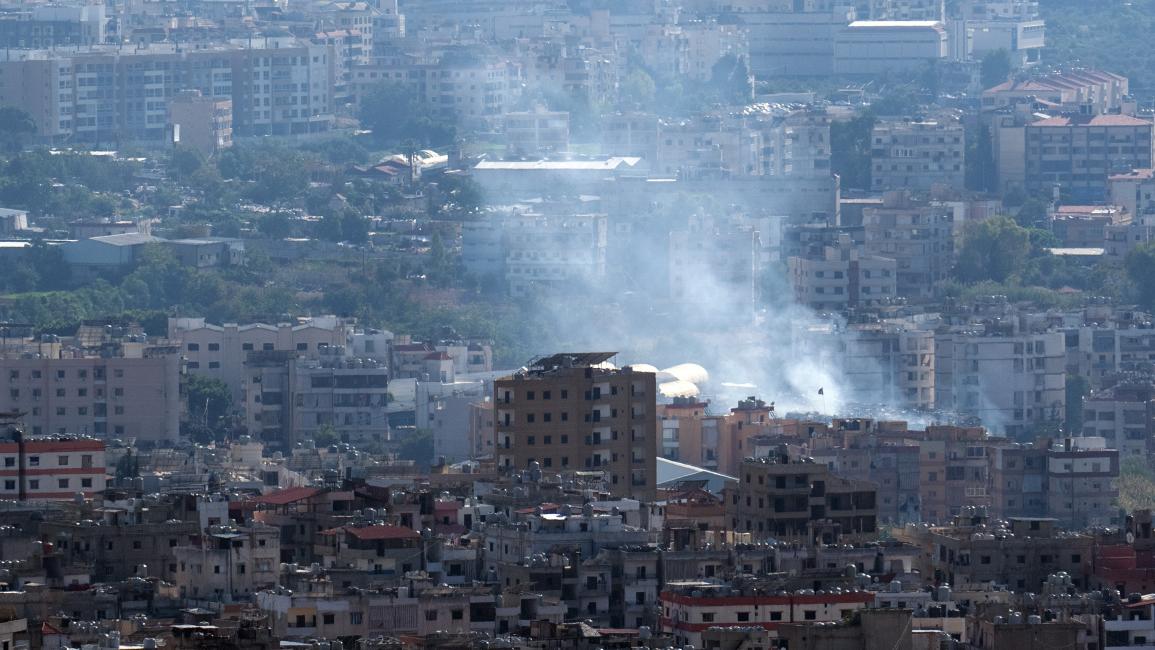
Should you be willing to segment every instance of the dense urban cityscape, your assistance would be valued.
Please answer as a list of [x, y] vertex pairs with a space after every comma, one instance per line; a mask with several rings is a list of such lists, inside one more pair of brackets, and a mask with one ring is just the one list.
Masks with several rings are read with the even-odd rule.
[[1155, 91], [1154, 0], [0, 0], [0, 650], [1134, 650], [1155, 646]]

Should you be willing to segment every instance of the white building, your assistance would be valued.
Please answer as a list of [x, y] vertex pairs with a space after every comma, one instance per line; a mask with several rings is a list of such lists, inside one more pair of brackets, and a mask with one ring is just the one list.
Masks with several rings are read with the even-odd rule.
[[928, 61], [945, 60], [949, 53], [947, 31], [941, 22], [925, 21], [855, 21], [836, 35], [834, 43], [834, 70], [836, 74], [855, 75], [877, 75], [889, 71], [903, 71], [917, 69], [926, 65]]
[[599, 285], [606, 273], [607, 217], [603, 214], [544, 214], [514, 209], [490, 216], [484, 220], [463, 225], [462, 259], [468, 272], [482, 278], [488, 277], [501, 281], [512, 296], [525, 296], [538, 291], [574, 289]]
[[833, 311], [844, 312], [850, 309], [869, 308], [889, 303], [895, 299], [897, 294], [896, 274], [897, 265], [894, 259], [865, 254], [844, 236], [837, 246], [826, 246], [821, 257], [790, 257], [787, 261], [789, 275], [795, 301], [818, 311]]
[[1065, 357], [1063, 333], [1023, 334], [1001, 336], [974, 331], [939, 334], [935, 341], [935, 376], [936, 408], [951, 409], [978, 417], [993, 434], [1011, 437], [1027, 435], [1038, 425], [1050, 425], [1063, 420], [1065, 407]]

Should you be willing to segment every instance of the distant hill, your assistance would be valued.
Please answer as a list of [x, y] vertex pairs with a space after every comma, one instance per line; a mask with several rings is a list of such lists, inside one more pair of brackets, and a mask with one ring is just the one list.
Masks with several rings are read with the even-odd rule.
[[1130, 78], [1132, 92], [1145, 103], [1155, 99], [1155, 46], [1150, 39], [1155, 32], [1155, 0], [1040, 0], [1040, 9], [1047, 23], [1047, 46], [1044, 51], [1044, 61], [1050, 65], [1064, 65], [1076, 62], [1125, 75]]

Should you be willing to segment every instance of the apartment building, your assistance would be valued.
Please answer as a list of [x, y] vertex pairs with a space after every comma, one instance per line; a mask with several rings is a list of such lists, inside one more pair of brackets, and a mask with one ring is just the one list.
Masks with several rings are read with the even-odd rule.
[[74, 351], [75, 356], [66, 358], [0, 358], [0, 380], [8, 385], [0, 393], [0, 412], [23, 412], [26, 429], [34, 436], [49, 434], [76, 434], [107, 438], [134, 439], [139, 443], [177, 441], [180, 433], [179, 427], [183, 404], [180, 387], [182, 362], [177, 350], [169, 348], [146, 348], [137, 356], [90, 357]]
[[68, 50], [12, 50], [0, 55], [0, 104], [16, 106], [30, 113], [41, 136], [51, 140], [70, 138], [93, 143], [116, 139], [163, 140], [171, 123], [169, 104], [179, 93], [193, 89], [212, 99], [232, 101], [232, 127], [238, 135], [289, 135], [325, 131], [331, 126], [333, 105], [327, 46], [292, 39], [268, 37], [259, 41], [184, 48], [169, 44], [154, 44], [128, 49], [97, 46]]
[[1132, 216], [1115, 205], [1096, 206], [1062, 205], [1056, 208], [1050, 216], [1050, 228], [1062, 248], [1103, 248], [1107, 235], [1107, 230], [1110, 226], [1114, 232], [1118, 227], [1129, 225]]
[[521, 297], [541, 291], [561, 290], [597, 285], [606, 275], [607, 217], [603, 214], [549, 213], [514, 209], [497, 213], [485, 219], [464, 224], [462, 231], [462, 257], [466, 270], [477, 277], [500, 281], [512, 296]]
[[872, 207], [863, 209], [864, 251], [871, 256], [893, 259], [896, 263], [896, 292], [898, 296], [914, 299], [932, 298], [939, 285], [950, 276], [954, 255], [953, 210], [948, 207], [915, 201], [906, 192], [892, 192], [884, 195], [883, 207]]
[[965, 159], [966, 141], [963, 125], [953, 116], [935, 120], [911, 121], [881, 120], [876, 123], [871, 133], [871, 182], [873, 191], [903, 190], [928, 191], [936, 187], [959, 188], [965, 186]]
[[73, 6], [44, 4], [32, 5], [15, 10], [7, 10], [0, 14], [0, 46], [7, 48], [28, 48], [32, 49], [71, 46], [86, 46], [103, 44], [106, 40], [108, 18], [105, 5], [89, 5]]
[[506, 147], [512, 152], [518, 155], [542, 155], [551, 153], [569, 151], [570, 120], [569, 113], [562, 111], [548, 111], [541, 107], [533, 111], [511, 112], [504, 116], [504, 130]]
[[857, 325], [852, 327], [837, 341], [843, 362], [843, 374], [852, 390], [855, 401], [868, 404], [884, 404], [919, 410], [932, 410], [935, 406], [935, 340], [932, 332], [887, 325]]
[[1011, 80], [982, 91], [982, 106], [985, 111], [1039, 101], [1057, 107], [1066, 112], [1084, 112], [1095, 115], [1122, 112], [1128, 106], [1129, 78], [1113, 73], [1091, 69], [1076, 69], [1054, 72]]
[[500, 468], [525, 469], [536, 463], [545, 472], [602, 471], [610, 491], [615, 496], [649, 500], [654, 496], [659, 429], [656, 408], [656, 383], [654, 374], [634, 371], [630, 368], [608, 369], [599, 365], [613, 357], [613, 353], [585, 353], [581, 354], [557, 354], [537, 360], [528, 369], [494, 382], [496, 461]]
[[332, 316], [308, 318], [294, 324], [288, 323], [268, 324], [262, 323], [217, 325], [209, 323], [203, 318], [170, 318], [168, 322], [168, 339], [178, 345], [185, 359], [187, 372], [223, 381], [232, 389], [235, 402], [240, 403], [245, 379], [245, 365], [249, 352], [289, 352], [306, 359], [318, 359], [325, 348], [344, 348], [352, 329], [345, 321]]
[[1075, 114], [1068, 116], [1051, 117], [1027, 124], [1025, 128], [1026, 188], [1031, 191], [1049, 193], [1057, 184], [1077, 201], [1098, 202], [1107, 198], [1109, 176], [1152, 166], [1152, 125], [1150, 121], [1126, 115], [1099, 115]]
[[743, 110], [746, 126], [761, 133], [761, 148], [762, 176], [818, 178], [830, 176], [830, 118], [824, 111], [799, 108], [783, 110], [773, 106], [758, 104]]
[[945, 0], [871, 0], [869, 18], [873, 20], [908, 21], [945, 21]]
[[174, 143], [197, 150], [203, 155], [208, 157], [232, 146], [232, 126], [233, 108], [231, 99], [212, 98], [201, 95], [199, 91], [191, 90], [179, 94], [169, 101], [169, 125]]
[[1046, 477], [1049, 515], [1057, 519], [1060, 526], [1070, 529], [1109, 525], [1116, 520], [1111, 511], [1118, 496], [1119, 450], [1107, 448], [1105, 439], [1097, 437], [1060, 438], [1048, 451]]
[[703, 640], [708, 631], [717, 633], [717, 628], [761, 628], [769, 631], [770, 637], [777, 638], [776, 629], [784, 623], [799, 621], [826, 623], [841, 621], [856, 611], [870, 607], [873, 602], [873, 594], [869, 592], [817, 593], [804, 592], [772, 594], [757, 590], [748, 593], [732, 590], [725, 586], [703, 581], [687, 581], [670, 583], [660, 596], [662, 632], [673, 636], [676, 643], [696, 647], [706, 647]]
[[1057, 423], [1064, 417], [1065, 399], [1066, 361], [1063, 334], [1058, 332], [1035, 334], [1004, 334], [969, 332], [955, 332], [935, 335], [935, 378], [936, 408], [952, 409], [978, 417], [994, 435], [1017, 437], [1028, 435], [1036, 426]]
[[698, 401], [694, 398], [675, 398], [671, 404], [659, 404], [657, 408], [661, 429], [661, 453], [663, 458], [709, 469], [716, 469], [718, 464], [717, 452], [719, 443], [719, 433], [724, 430], [724, 416], [708, 415], [707, 410], [710, 403]]
[[1155, 330], [1141, 327], [1130, 328], [1122, 327], [1082, 327], [1065, 331], [1068, 372], [1078, 375], [1088, 380], [1093, 390], [1105, 389], [1111, 386], [1120, 373], [1149, 373], [1155, 365]]
[[877, 534], [877, 488], [873, 483], [851, 480], [834, 475], [826, 465], [790, 460], [783, 454], [769, 457], [745, 459], [740, 466], [738, 487], [727, 490], [726, 509], [732, 530], [751, 534], [755, 540], [776, 539], [810, 540], [820, 536], [824, 543], [837, 543], [839, 539], [849, 540], [870, 538]]
[[88, 438], [61, 436], [33, 438], [17, 434], [13, 440], [0, 442], [0, 454], [4, 467], [0, 472], [0, 498], [21, 501], [71, 501], [80, 493], [87, 499], [93, 497], [105, 489], [107, 474], [104, 442]]
[[821, 257], [788, 257], [787, 266], [795, 301], [818, 311], [830, 311], [845, 312], [849, 310], [874, 307], [890, 303], [897, 297], [897, 263], [894, 259], [864, 254], [861, 249], [850, 242], [849, 236], [841, 236], [836, 246], [824, 246]]
[[247, 430], [266, 444], [290, 450], [299, 442], [313, 438], [322, 430], [332, 431], [341, 441], [363, 445], [383, 442], [389, 439], [387, 415], [389, 373], [385, 365], [375, 360], [347, 357], [342, 347], [327, 348], [315, 359], [301, 359], [292, 351], [249, 352], [245, 366], [246, 376], [242, 383], [245, 424]]
[[1014, 70], [1037, 65], [1041, 60], [1042, 49], [1045, 45], [1045, 21], [1040, 17], [1037, 0], [967, 0], [958, 4], [948, 25], [950, 32], [952, 57], [958, 60], [980, 60], [989, 53], [1002, 50], [1008, 53]]
[[684, 179], [705, 179], [761, 175], [763, 167], [761, 135], [758, 131], [746, 128], [742, 121], [723, 115], [700, 115], [693, 118], [674, 121], [664, 120], [659, 123], [656, 156], [652, 163], [652, 169], [659, 173]]
[[195, 537], [192, 543], [184, 543], [172, 548], [173, 559], [176, 569], [171, 579], [182, 598], [228, 602], [247, 600], [260, 591], [277, 585], [280, 567], [280, 528], [261, 524], [247, 526], [215, 525]]
[[1155, 386], [1149, 381], [1138, 379], [1122, 378], [1111, 386], [1093, 392], [1083, 400], [1083, 436], [1103, 438], [1108, 448], [1116, 450], [1121, 458], [1147, 458], [1152, 451], [1151, 443], [1155, 435]]

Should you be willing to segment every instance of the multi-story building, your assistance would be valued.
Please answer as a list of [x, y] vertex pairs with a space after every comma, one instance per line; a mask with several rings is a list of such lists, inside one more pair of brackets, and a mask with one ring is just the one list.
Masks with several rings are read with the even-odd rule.
[[1129, 80], [1123, 76], [1108, 72], [1090, 69], [1075, 69], [1011, 80], [985, 90], [982, 94], [982, 107], [986, 111], [1039, 101], [1044, 102], [1068, 112], [1086, 112], [1090, 114], [1105, 114], [1122, 111], [1128, 106]]
[[765, 105], [756, 105], [743, 110], [747, 126], [761, 132], [761, 148], [762, 176], [791, 177], [830, 177], [830, 117], [822, 110], [798, 109], [783, 110], [769, 105], [763, 113], [756, 109]]
[[763, 171], [761, 132], [746, 128], [743, 122], [723, 115], [702, 115], [692, 119], [660, 122], [656, 154], [652, 167], [654, 171], [684, 179], [702, 179], [760, 175]]
[[540, 107], [536, 110], [523, 112], [510, 112], [504, 116], [504, 128], [506, 147], [514, 153], [520, 155], [539, 155], [556, 152], [566, 152], [569, 147], [569, 135], [570, 117], [568, 112], [560, 111], [548, 111]]
[[873, 483], [842, 478], [833, 474], [827, 466], [809, 462], [791, 461], [782, 455], [766, 458], [749, 458], [740, 465], [738, 487], [728, 490], [726, 503], [730, 526], [734, 531], [749, 533], [756, 539], [783, 539], [806, 540], [821, 537], [824, 543], [837, 543], [838, 539], [872, 538], [877, 532], [877, 489]]
[[1068, 372], [1086, 378], [1093, 390], [1109, 388], [1120, 373], [1141, 373], [1148, 374], [1155, 370], [1155, 330], [1144, 327], [1129, 328], [1122, 326], [1116, 328], [1108, 327], [1084, 327], [1068, 330], [1065, 334]]
[[33, 49], [72, 46], [87, 46], [105, 44], [108, 20], [105, 5], [85, 5], [73, 6], [50, 4], [30, 5], [25, 9], [0, 13], [0, 46], [6, 48]]
[[41, 438], [25, 437], [22, 433], [12, 433], [12, 440], [0, 442], [0, 454], [4, 468], [0, 472], [0, 494], [3, 498], [21, 501], [71, 501], [79, 494], [91, 498], [105, 489], [106, 476], [105, 443], [94, 439], [65, 437]]
[[[240, 135], [291, 135], [329, 130], [333, 108], [328, 46], [284, 38], [267, 37], [256, 43], [231, 43], [201, 48], [184, 48], [171, 44], [153, 44], [129, 50], [95, 46], [71, 50], [7, 50], [0, 58], [0, 73], [7, 81], [0, 89], [0, 104], [16, 106], [30, 113], [41, 137], [96, 142], [118, 139], [162, 140], [170, 130], [169, 102], [181, 92], [197, 89], [206, 98], [232, 101], [232, 128]], [[40, 79], [49, 79], [47, 87]]]
[[921, 410], [932, 410], [935, 405], [935, 343], [933, 332], [888, 325], [855, 325], [841, 335], [838, 344], [843, 363], [842, 372], [852, 390], [854, 401], [867, 404], [883, 404]]
[[1068, 116], [1051, 117], [1027, 124], [1025, 128], [1026, 156], [1026, 188], [1035, 192], [1051, 192], [1056, 185], [1079, 201], [1096, 202], [1106, 198], [1109, 176], [1152, 166], [1152, 125], [1150, 121], [1126, 115], [1100, 115], [1075, 114]]
[[1107, 448], [1105, 439], [1097, 437], [1062, 438], [1047, 451], [1046, 479], [1049, 516], [1058, 520], [1060, 526], [1070, 529], [1079, 529], [1091, 526], [1107, 526], [1116, 519], [1111, 511], [1118, 496], [1119, 450]]
[[342, 347], [324, 348], [318, 359], [301, 359], [292, 351], [251, 352], [247, 356], [243, 406], [246, 429], [265, 443], [290, 449], [298, 442], [312, 438], [321, 430], [333, 431], [342, 441], [358, 444], [381, 443], [389, 438], [389, 430], [385, 408], [388, 402], [388, 368], [377, 360], [346, 357]]
[[845, 312], [849, 310], [874, 307], [892, 302], [897, 296], [897, 262], [892, 258], [866, 255], [845, 236], [839, 239], [837, 246], [825, 246], [821, 257], [791, 257], [786, 261], [795, 301], [818, 311], [830, 311]]
[[77, 434], [155, 442], [170, 442], [178, 440], [183, 401], [180, 388], [182, 367], [181, 357], [174, 349], [163, 348], [141, 348], [136, 356], [116, 356], [106, 357], [84, 356], [78, 352], [72, 358], [0, 358], [0, 375], [7, 384], [6, 390], [0, 391], [0, 412], [21, 412], [30, 435], [59, 434]]
[[497, 279], [503, 283], [512, 296], [525, 296], [540, 291], [561, 290], [595, 286], [604, 278], [606, 271], [607, 219], [604, 214], [558, 214], [512, 210], [499, 213], [490, 218], [465, 224], [462, 234], [462, 258], [467, 271], [481, 278]]
[[1064, 417], [1065, 403], [1066, 358], [1062, 332], [1002, 336], [972, 332], [937, 334], [935, 344], [935, 408], [952, 409], [978, 417], [993, 434], [1014, 437], [1026, 435], [1039, 426], [1057, 423]]
[[496, 458], [498, 467], [525, 469], [536, 463], [546, 472], [598, 471], [604, 472], [610, 492], [616, 496], [652, 499], [654, 494], [659, 429], [656, 411], [656, 379], [654, 373], [634, 372], [630, 367], [614, 370], [596, 366], [614, 356], [609, 353], [557, 354], [535, 361], [528, 369], [494, 383]]
[[941, 22], [945, 20], [945, 0], [871, 0], [869, 18], [873, 20], [908, 21], [937, 21]]
[[1109, 387], [1093, 392], [1085, 398], [1083, 405], [1083, 436], [1104, 438], [1108, 448], [1116, 450], [1121, 458], [1145, 458], [1152, 452], [1151, 443], [1155, 436], [1155, 384], [1148, 380], [1134, 380], [1124, 377]]
[[231, 100], [202, 96], [199, 91], [191, 90], [178, 95], [169, 102], [169, 123], [172, 130], [174, 142], [195, 149], [207, 157], [232, 146], [232, 119], [233, 109]]
[[777, 638], [776, 629], [784, 623], [807, 621], [831, 623], [841, 621], [854, 612], [872, 606], [873, 594], [869, 592], [818, 593], [802, 592], [772, 594], [758, 590], [734, 592], [730, 587], [701, 581], [670, 583], [660, 595], [662, 632], [672, 635], [678, 644], [702, 647], [704, 632], [718, 628], [760, 628], [770, 631], [771, 637]]
[[661, 453], [663, 458], [705, 468], [716, 469], [718, 464], [717, 451], [719, 443], [719, 433], [724, 416], [715, 416], [707, 414], [708, 402], [700, 402], [693, 398], [675, 398], [672, 403], [657, 405], [661, 428]]
[[270, 324], [263, 323], [214, 325], [201, 318], [171, 318], [168, 323], [168, 339], [178, 344], [185, 359], [187, 372], [223, 381], [233, 391], [234, 401], [240, 403], [245, 379], [245, 363], [250, 352], [289, 352], [306, 359], [318, 359], [323, 349], [344, 348], [352, 329], [343, 321], [334, 317], [314, 317], [295, 324], [286, 323]]
[[956, 517], [949, 525], [931, 528], [910, 526], [896, 530], [896, 538], [923, 548], [921, 573], [951, 585], [956, 589], [971, 589], [990, 584], [1006, 585], [1016, 591], [1040, 592], [1048, 576], [1061, 571], [1068, 572], [1076, 586], [1085, 587], [1095, 540], [1089, 535], [1059, 534], [1057, 523], [1052, 519], [1023, 518], [1010, 520], [1009, 524], [995, 526], [993, 521], [979, 510], [972, 509]]
[[280, 566], [280, 530], [273, 526], [255, 524], [250, 526], [236, 527], [225, 525], [212, 526], [195, 537], [194, 543], [178, 545], [172, 549], [176, 570], [171, 579], [183, 598], [226, 602], [247, 600], [260, 591], [277, 585]]
[[1061, 247], [1070, 248], [1103, 248], [1106, 240], [1108, 227], [1128, 226], [1132, 216], [1117, 206], [1089, 206], [1063, 205], [1057, 207], [1050, 217], [1050, 227]]
[[1018, 69], [1039, 64], [1045, 42], [1045, 24], [1039, 13], [1039, 3], [1034, 0], [967, 0], [956, 7], [956, 14], [949, 22], [952, 56], [958, 60], [980, 60], [989, 53], [1001, 50], [1008, 53], [1013, 67]]
[[891, 192], [884, 195], [884, 206], [863, 209], [865, 253], [872, 256], [894, 259], [896, 263], [896, 291], [898, 296], [914, 299], [933, 297], [938, 285], [949, 278], [954, 256], [953, 212], [945, 206], [916, 202], [906, 192]]
[[882, 120], [874, 126], [871, 136], [872, 189], [876, 191], [901, 190], [928, 191], [935, 187], [960, 188], [964, 187], [966, 142], [963, 125], [956, 118], [945, 118], [938, 120], [908, 121]]

